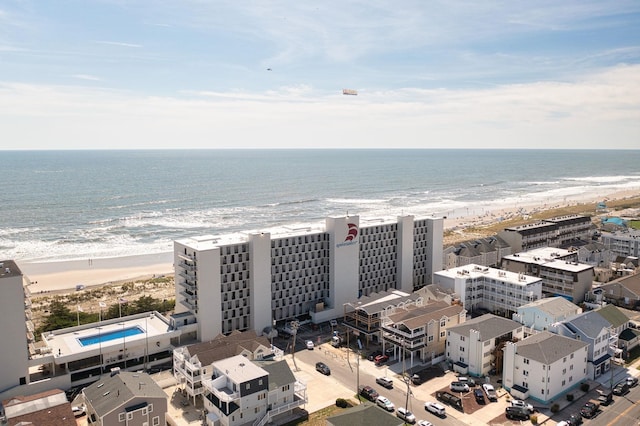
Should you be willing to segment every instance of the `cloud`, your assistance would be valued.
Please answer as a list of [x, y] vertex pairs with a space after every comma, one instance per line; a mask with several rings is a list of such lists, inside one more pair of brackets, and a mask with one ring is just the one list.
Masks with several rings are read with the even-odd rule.
[[264, 92], [185, 92], [173, 97], [141, 96], [133, 92], [96, 88], [65, 86], [44, 86], [10, 83], [0, 84], [0, 127], [3, 133], [0, 149], [23, 148], [86, 148], [88, 140], [93, 148], [316, 148], [469, 148], [473, 147], [498, 148], [637, 148], [637, 136], [640, 132], [640, 65], [615, 67], [568, 82], [543, 82], [454, 90], [440, 89], [360, 90], [358, 96], [344, 96], [338, 91], [329, 94], [307, 86], [292, 86]]

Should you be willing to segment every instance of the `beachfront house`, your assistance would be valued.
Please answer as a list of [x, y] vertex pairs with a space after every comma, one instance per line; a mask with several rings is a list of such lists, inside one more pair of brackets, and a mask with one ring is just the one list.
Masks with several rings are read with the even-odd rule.
[[518, 308], [517, 313], [513, 314], [512, 319], [517, 322], [525, 326], [525, 334], [530, 335], [540, 331], [545, 331], [549, 329], [552, 324], [568, 319], [582, 313], [582, 308], [563, 298], [564, 297], [553, 297], [545, 298], [529, 303]]
[[580, 385], [587, 377], [587, 359], [588, 343], [544, 331], [517, 342], [508, 342], [504, 348], [503, 371], [503, 386], [514, 398], [523, 399], [531, 398], [544, 404], [550, 403]]
[[383, 291], [396, 290], [409, 294], [416, 288], [429, 284], [433, 273], [442, 269], [443, 218], [416, 219], [412, 216], [400, 216], [395, 221], [361, 220], [359, 216], [327, 217], [323, 227], [285, 227], [281, 233], [257, 232], [227, 236], [207, 236], [186, 238], [174, 242], [176, 313], [190, 312], [196, 319], [197, 340], [206, 341], [235, 330], [254, 330], [259, 333], [273, 326], [274, 320], [279, 326], [289, 321], [306, 319], [319, 323], [342, 317], [345, 303], [354, 303], [360, 297]]
[[168, 401], [167, 396], [159, 385], [146, 373], [136, 373], [122, 371], [106, 376], [92, 384], [82, 390], [82, 396], [86, 405], [86, 411], [89, 424], [97, 426], [125, 425], [130, 426], [163, 426], [167, 424], [165, 417], [168, 409]]
[[485, 315], [469, 320], [459, 325], [447, 329], [446, 356], [453, 364], [453, 370], [463, 374], [469, 374], [475, 376], [485, 376], [493, 369], [501, 370], [502, 366], [501, 359], [502, 349], [507, 341], [522, 340], [524, 336], [524, 327], [517, 322], [490, 314]]
[[576, 304], [583, 302], [586, 294], [591, 290], [595, 274], [593, 265], [577, 263], [577, 252], [556, 248], [545, 247], [506, 256], [502, 260], [501, 267], [506, 270], [538, 277], [542, 280], [542, 292], [545, 297], [561, 296]]
[[521, 273], [516, 273], [472, 264], [434, 273], [434, 284], [454, 292], [459, 296], [464, 308], [472, 314], [479, 312], [489, 312], [509, 318], [516, 312], [519, 307], [541, 298], [542, 294], [542, 282], [540, 278], [525, 275]]
[[271, 421], [277, 416], [290, 412], [294, 409], [303, 405], [307, 402], [306, 385], [296, 380], [286, 361], [270, 361], [253, 362], [241, 355], [231, 357], [212, 363], [212, 371], [203, 382], [204, 388], [204, 405], [206, 412], [206, 424], [212, 426], [232, 426], [249, 424], [264, 425]]

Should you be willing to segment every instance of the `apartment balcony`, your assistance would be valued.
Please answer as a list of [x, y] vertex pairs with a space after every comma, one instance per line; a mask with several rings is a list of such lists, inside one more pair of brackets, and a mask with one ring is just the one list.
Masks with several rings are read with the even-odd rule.
[[202, 381], [202, 383], [205, 389], [210, 392], [218, 399], [223, 402], [230, 403], [240, 399], [240, 392], [234, 392], [227, 387], [228, 382], [226, 376], [221, 376], [214, 379], [206, 379]]

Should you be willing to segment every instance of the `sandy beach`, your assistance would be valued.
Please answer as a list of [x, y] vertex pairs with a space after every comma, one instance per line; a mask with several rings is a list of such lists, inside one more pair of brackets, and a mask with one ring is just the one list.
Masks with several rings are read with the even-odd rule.
[[[157, 254], [99, 259], [91, 259], [55, 262], [32, 263], [28, 262], [17, 262], [24, 275], [31, 281], [30, 290], [32, 294], [75, 289], [76, 285], [81, 284], [87, 287], [174, 273], [173, 264], [173, 253], [162, 253]], [[620, 191], [606, 195], [600, 193], [574, 197], [564, 197], [563, 201], [543, 204], [529, 204], [524, 201], [518, 205], [491, 210], [477, 206], [458, 213], [458, 217], [447, 217], [444, 222], [445, 233], [453, 234], [452, 237], [445, 238], [445, 245], [454, 241], [460, 241], [478, 237], [470, 230], [488, 226], [515, 218], [526, 219], [539, 212], [582, 204], [596, 203], [605, 200], [611, 202], [640, 196], [640, 189], [632, 189], [625, 191]]]
[[93, 259], [53, 262], [32, 263], [26, 262], [17, 262], [23, 274], [27, 276], [31, 282], [29, 288], [32, 294], [55, 291], [75, 289], [76, 285], [81, 284], [88, 287], [116, 282], [161, 275], [174, 274], [173, 253], [161, 253], [157, 254], [100, 259]]

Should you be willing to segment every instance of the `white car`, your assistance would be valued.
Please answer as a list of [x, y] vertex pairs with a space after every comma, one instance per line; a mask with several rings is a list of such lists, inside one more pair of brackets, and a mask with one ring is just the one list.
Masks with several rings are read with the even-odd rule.
[[522, 400], [512, 400], [511, 402], [511, 406], [516, 407], [517, 407], [528, 410], [530, 413], [534, 411], [534, 407], [530, 404], [529, 404]]
[[379, 396], [376, 400], [376, 404], [382, 408], [383, 408], [388, 411], [392, 412], [396, 409], [394, 405], [390, 400], [383, 396]]
[[425, 410], [426, 410], [436, 415], [441, 417], [445, 415], [445, 407], [442, 405], [436, 402], [425, 402]]
[[419, 426], [435, 426], [430, 422], [425, 420], [421, 420], [416, 424]]
[[307, 340], [306, 343], [306, 348], [309, 350], [313, 350], [314, 348], [314, 344], [311, 340]]
[[406, 423], [413, 424], [417, 421], [415, 415], [405, 408], [404, 407], [400, 407], [397, 409], [396, 416], [399, 418], [405, 421]]
[[483, 390], [484, 390], [487, 397], [490, 401], [497, 401], [497, 394], [493, 385], [486, 383], [482, 385]]

